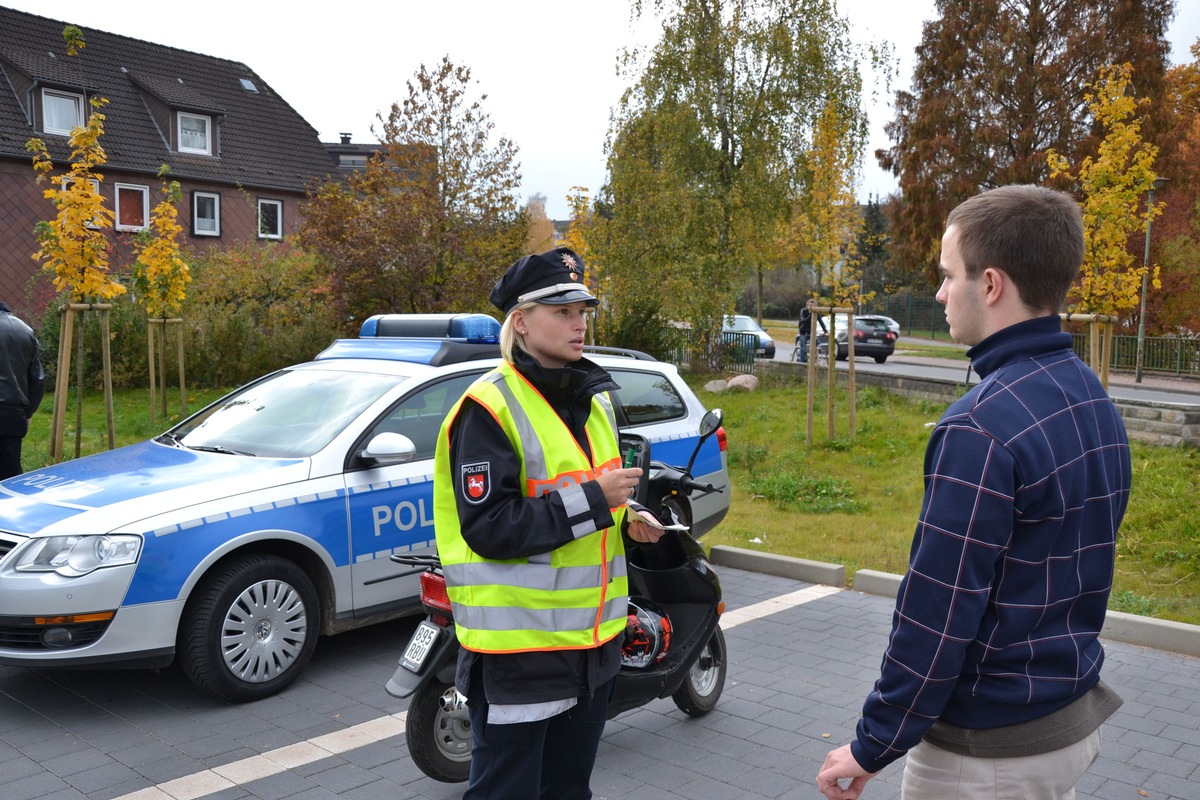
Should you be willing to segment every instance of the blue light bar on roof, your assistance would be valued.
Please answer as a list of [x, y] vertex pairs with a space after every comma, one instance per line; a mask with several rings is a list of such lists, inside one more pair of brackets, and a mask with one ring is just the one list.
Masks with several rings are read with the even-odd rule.
[[475, 343], [494, 343], [499, 342], [500, 322], [485, 314], [383, 314], [370, 317], [363, 324], [360, 330], [359, 338], [392, 338], [435, 339]]

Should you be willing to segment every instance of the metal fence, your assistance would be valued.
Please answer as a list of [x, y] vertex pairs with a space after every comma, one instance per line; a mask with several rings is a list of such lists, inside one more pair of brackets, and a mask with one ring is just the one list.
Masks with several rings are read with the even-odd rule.
[[[948, 335], [943, 308], [933, 297], [905, 296], [878, 298], [862, 306], [861, 314], [881, 314], [893, 318], [900, 324], [902, 335], [918, 337]], [[1200, 339], [1173, 337], [1144, 337], [1143, 370], [1178, 375], [1200, 376]], [[1111, 369], [1132, 370], [1136, 369], [1137, 336], [1129, 335], [1114, 335]], [[1083, 359], [1088, 360], [1089, 344], [1087, 333], [1072, 332], [1075, 350]]]
[[[1200, 376], [1200, 339], [1183, 339], [1176, 337], [1144, 337], [1143, 371], [1184, 376]], [[1113, 348], [1110, 369], [1135, 371], [1137, 359], [1137, 336], [1115, 335], [1113, 339]], [[1084, 333], [1072, 333], [1075, 352], [1086, 361], [1089, 357], [1089, 336]]]
[[753, 374], [759, 336], [754, 333], [723, 332], [719, 336], [705, 338], [702, 334], [690, 329], [678, 330], [678, 338], [674, 347], [671, 360], [682, 369], [702, 371], [729, 372]]

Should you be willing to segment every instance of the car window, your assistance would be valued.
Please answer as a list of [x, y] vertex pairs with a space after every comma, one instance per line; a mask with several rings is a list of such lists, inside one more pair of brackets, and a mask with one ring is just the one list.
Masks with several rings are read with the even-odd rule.
[[660, 373], [629, 370], [616, 368], [609, 370], [619, 386], [617, 393], [628, 425], [647, 424], [682, 418], [687, 414], [686, 404], [668, 377]]
[[438, 434], [444, 418], [470, 385], [483, 373], [473, 372], [454, 376], [434, 384], [428, 385], [405, 397], [382, 418], [372, 429], [368, 438], [384, 432], [399, 433], [409, 438], [416, 447], [415, 460], [433, 458]]
[[744, 332], [756, 332], [762, 330], [754, 320], [748, 317], [739, 315], [739, 316], [726, 317], [723, 328], [725, 331]]
[[188, 448], [227, 450], [261, 457], [290, 458], [311, 456], [325, 446], [372, 403], [397, 384], [398, 377], [360, 372], [302, 369], [281, 371], [244, 387], [171, 431], [179, 443]]
[[877, 319], [860, 319], [856, 321], [856, 326], [865, 331], [878, 332], [886, 332], [890, 329], [884, 321]]

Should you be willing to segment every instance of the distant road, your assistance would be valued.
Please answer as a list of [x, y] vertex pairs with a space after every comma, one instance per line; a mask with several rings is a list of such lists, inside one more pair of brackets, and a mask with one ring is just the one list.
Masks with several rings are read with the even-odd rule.
[[[1135, 383], [1133, 374], [1113, 372], [1109, 379], [1109, 394], [1116, 399], [1133, 399], [1151, 402], [1200, 406], [1200, 380], [1195, 379], [1144, 375], [1142, 384]], [[856, 358], [855, 371], [947, 380], [961, 382], [968, 379], [971, 384], [978, 383], [978, 377], [973, 371], [968, 375], [968, 361], [962, 360], [907, 355], [902, 352], [904, 340], [902, 336], [900, 350], [883, 364], [878, 364], [871, 358]], [[777, 341], [776, 360], [792, 361], [794, 346]], [[925, 339], [909, 340], [918, 342], [922, 347], [937, 346], [966, 350], [962, 345]], [[836, 362], [839, 370], [847, 370], [847, 362]]]

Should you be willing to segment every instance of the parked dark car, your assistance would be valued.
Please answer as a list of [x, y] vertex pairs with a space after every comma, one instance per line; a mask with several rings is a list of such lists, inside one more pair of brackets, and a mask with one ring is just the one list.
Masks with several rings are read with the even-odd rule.
[[[883, 363], [894, 353], [897, 336], [882, 317], [865, 316], [854, 318], [854, 340], [855, 356], [872, 356], [877, 363]], [[843, 361], [849, 358], [849, 347], [844, 318], [841, 325], [836, 325], [837, 360]]]

